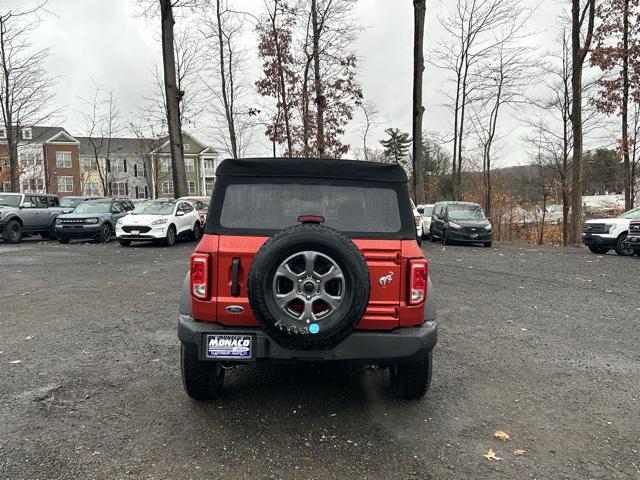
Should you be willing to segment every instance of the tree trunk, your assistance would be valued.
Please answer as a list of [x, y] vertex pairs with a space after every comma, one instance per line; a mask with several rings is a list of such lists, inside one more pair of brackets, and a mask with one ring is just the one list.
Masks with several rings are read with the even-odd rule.
[[573, 134], [572, 190], [571, 207], [570, 243], [575, 244], [579, 243], [581, 239], [582, 219], [582, 202], [583, 180], [582, 162], [583, 146], [582, 103], [582, 71], [585, 58], [590, 47], [595, 13], [595, 0], [589, 0], [584, 13], [589, 15], [588, 20], [589, 24], [587, 33], [585, 38], [584, 45], [581, 45], [582, 24], [585, 17], [581, 17], [581, 0], [572, 0], [572, 108], [571, 118]]
[[[229, 134], [232, 158], [238, 158], [237, 139], [236, 141], [235, 125], [232, 108], [231, 108], [226, 84], [225, 63], [224, 49], [222, 27], [222, 17], [220, 7], [220, 0], [216, 0], [216, 4], [217, 32], [219, 47], [220, 72], [222, 97]], [[230, 64], [229, 66], [230, 70], [232, 67]], [[233, 91], [231, 91], [231, 95], [233, 95]]]
[[312, 18], [313, 48], [314, 78], [314, 82], [316, 109], [316, 137], [318, 157], [322, 159], [325, 155], [324, 120], [325, 100], [322, 86], [320, 66], [320, 58], [319, 45], [321, 32], [321, 28], [318, 22], [317, 7], [317, 0], [311, 0]]
[[631, 168], [630, 170], [629, 151], [628, 123], [629, 87], [629, 6], [630, 0], [625, 0], [623, 16], [623, 67], [622, 71], [623, 81], [622, 112], [622, 135], [623, 157], [624, 180], [625, 196], [625, 210], [630, 210], [633, 206]]
[[182, 93], [178, 91], [177, 84], [174, 41], [174, 21], [172, 0], [160, 0], [161, 12], [162, 53], [164, 74], [167, 119], [170, 149], [172, 161], [172, 168], [174, 191], [174, 197], [179, 198], [188, 194], [183, 151], [179, 101]]
[[414, 51], [413, 74], [413, 169], [415, 200], [417, 204], [425, 204], [424, 171], [423, 147], [422, 134], [422, 125], [424, 109], [422, 102], [422, 86], [424, 67], [424, 30], [426, 7], [426, 0], [414, 0]]
[[285, 130], [287, 145], [287, 154], [290, 158], [293, 154], [293, 150], [289, 118], [289, 107], [286, 94], [286, 85], [284, 77], [284, 71], [281, 52], [279, 37], [276, 20], [278, 5], [278, 1], [276, 0], [274, 4], [274, 10], [273, 15], [270, 16], [275, 49], [276, 51], [276, 60], [278, 68], [278, 73], [280, 90], [280, 94], [283, 112], [283, 117], [285, 125]]

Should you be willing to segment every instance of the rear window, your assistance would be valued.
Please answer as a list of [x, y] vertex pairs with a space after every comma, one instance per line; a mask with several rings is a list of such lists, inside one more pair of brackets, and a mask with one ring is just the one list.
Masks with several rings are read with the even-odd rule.
[[320, 215], [324, 217], [326, 226], [345, 232], [364, 232], [396, 233], [401, 229], [401, 218], [396, 190], [391, 188], [348, 186], [294, 184], [230, 184], [226, 189], [219, 223], [223, 228], [236, 229], [279, 230], [299, 223], [297, 218], [302, 215]]

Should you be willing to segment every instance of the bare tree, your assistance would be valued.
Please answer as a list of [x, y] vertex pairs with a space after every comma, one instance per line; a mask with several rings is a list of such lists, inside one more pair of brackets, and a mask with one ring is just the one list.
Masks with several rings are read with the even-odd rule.
[[362, 139], [363, 149], [363, 156], [366, 161], [370, 161], [369, 156], [369, 148], [367, 145], [367, 140], [371, 129], [378, 125], [377, 116], [379, 113], [374, 103], [370, 101], [365, 101], [360, 105], [360, 109], [362, 112], [363, 118], [363, 122], [360, 129], [360, 134]]
[[[596, 4], [595, 0], [584, 0], [584, 6], [582, 0], [572, 0], [571, 18], [572, 31], [571, 35], [572, 53], [572, 109], [571, 116], [573, 139], [572, 181], [571, 218], [569, 236], [569, 241], [573, 244], [578, 243], [581, 237], [582, 217], [582, 190], [583, 186], [582, 175], [583, 133], [582, 104], [583, 82], [583, 68], [586, 57], [591, 47], [594, 27]], [[586, 32], [583, 36], [586, 21]]]
[[413, 0], [414, 12], [414, 31], [413, 74], [413, 116], [412, 120], [413, 136], [413, 145], [412, 149], [413, 157], [413, 170], [414, 192], [416, 203], [421, 204], [425, 203], [424, 168], [423, 149], [422, 124], [424, 109], [422, 102], [422, 95], [424, 64], [424, 29], [426, 9], [426, 0]]
[[[93, 159], [102, 187], [104, 194], [108, 196], [112, 195], [111, 183], [113, 179], [109, 179], [109, 173], [110, 167], [107, 163], [110, 159], [112, 151], [112, 139], [122, 133], [122, 125], [116, 97], [113, 90], [105, 87], [94, 82], [94, 95], [90, 98], [82, 98], [87, 110], [81, 113], [85, 123], [84, 132], [92, 149]], [[105, 159], [104, 165], [99, 159]]]
[[[30, 8], [20, 9], [11, 9], [0, 7], [0, 102], [2, 113], [2, 121], [8, 145], [11, 190], [16, 192], [20, 190], [19, 179], [18, 146], [22, 127], [35, 125], [43, 122], [52, 116], [52, 109], [50, 105], [53, 95], [54, 82], [49, 76], [44, 65], [50, 53], [49, 48], [37, 50], [32, 47], [31, 36], [40, 24], [41, 15], [46, 13], [46, 0]], [[47, 175], [45, 162], [45, 179]]]
[[[463, 155], [463, 145], [466, 133], [466, 116], [468, 107], [475, 99], [479, 77], [473, 73], [477, 71], [477, 65], [487, 57], [497, 46], [518, 37], [523, 24], [513, 19], [522, 18], [517, 12], [528, 11], [521, 0], [457, 0], [455, 11], [451, 17], [438, 19], [448, 37], [433, 51], [432, 64], [451, 73], [454, 86], [453, 95], [448, 95], [454, 118], [453, 135], [453, 199], [461, 199]], [[495, 32], [502, 32], [499, 36], [494, 35]]]

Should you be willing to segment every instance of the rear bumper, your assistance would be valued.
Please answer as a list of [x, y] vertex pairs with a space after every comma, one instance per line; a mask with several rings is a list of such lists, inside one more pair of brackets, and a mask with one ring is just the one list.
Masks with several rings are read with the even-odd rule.
[[206, 360], [204, 353], [206, 334], [237, 334], [254, 336], [254, 348], [253, 360], [262, 361], [266, 360], [295, 363], [300, 362], [315, 362], [342, 361], [356, 363], [386, 365], [410, 362], [433, 349], [437, 342], [437, 322], [428, 321], [417, 327], [400, 328], [390, 331], [355, 331], [337, 346], [328, 350], [293, 350], [282, 347], [258, 328], [247, 328], [227, 327], [214, 323], [196, 321], [189, 315], [180, 314], [177, 334], [182, 343], [196, 345], [200, 360]]
[[617, 241], [617, 237], [609, 237], [601, 235], [593, 234], [583, 234], [582, 239], [583, 244], [589, 246], [600, 247], [615, 248]]

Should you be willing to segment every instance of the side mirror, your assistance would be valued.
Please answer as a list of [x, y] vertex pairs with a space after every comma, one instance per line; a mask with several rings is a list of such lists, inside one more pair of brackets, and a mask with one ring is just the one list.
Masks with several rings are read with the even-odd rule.
[[176, 212], [176, 216], [179, 217], [183, 216], [185, 215], [184, 211], [179, 210], [179, 211]]

